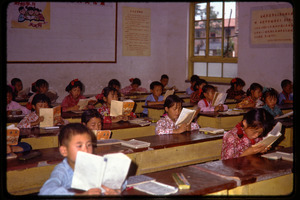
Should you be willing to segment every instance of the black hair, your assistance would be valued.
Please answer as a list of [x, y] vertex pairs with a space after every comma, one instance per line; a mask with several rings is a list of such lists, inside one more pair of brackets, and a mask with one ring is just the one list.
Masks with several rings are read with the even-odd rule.
[[22, 6], [18, 8], [18, 11], [20, 11], [24, 9], [26, 9]]
[[32, 90], [33, 92], [37, 92], [37, 88], [39, 88], [43, 86], [49, 87], [49, 83], [45, 80], [43, 79], [39, 79], [34, 83], [32, 85]]
[[293, 83], [289, 80], [287, 79], [284, 79], [281, 83], [281, 87], [282, 89], [288, 85]]
[[85, 110], [82, 115], [81, 118], [81, 123], [83, 123], [87, 124], [90, 120], [90, 119], [95, 118], [93, 117], [100, 118], [102, 123], [102, 117], [99, 112], [95, 109], [87, 109], [89, 110]]
[[[244, 115], [243, 120], [246, 120], [247, 126], [253, 128], [263, 128], [263, 132], [260, 136], [260, 137], [264, 137], [272, 129], [274, 125], [274, 118], [269, 112], [262, 108], [255, 108], [251, 110]], [[243, 127], [243, 124], [242, 125]]]
[[71, 81], [65, 89], [65, 91], [69, 92], [73, 89], [71, 88], [79, 87], [82, 92], [83, 90], [83, 83], [77, 79], [75, 79]]
[[206, 80], [199, 78], [196, 82], [193, 88], [194, 91], [196, 91], [198, 86], [199, 86], [204, 83], [207, 85], [208, 84]]
[[51, 102], [49, 98], [49, 97], [44, 94], [36, 94], [33, 98], [32, 103], [30, 104], [35, 105], [38, 103], [47, 103], [50, 108], [51, 106]]
[[176, 95], [169, 95], [165, 100], [164, 105], [164, 109], [165, 107], [169, 108], [171, 107], [176, 103], [181, 103], [182, 105], [183, 101], [183, 100]]
[[192, 75], [190, 79], [190, 82], [194, 82], [198, 80], [199, 78], [199, 76], [197, 75]]
[[169, 79], [168, 75], [165, 74], [161, 75], [161, 76], [160, 80], [165, 79]]
[[251, 95], [251, 91], [256, 91], [254, 90], [260, 89], [262, 92], [263, 88], [259, 83], [252, 83], [248, 89], [246, 93], [247, 96], [250, 96]]
[[161, 86], [163, 89], [163, 85], [159, 82], [157, 81], [153, 81], [150, 85], [150, 89], [153, 90], [155, 86]]
[[135, 78], [133, 79], [131, 84], [134, 85], [132, 84], [137, 84], [139, 87], [141, 84], [141, 80], [139, 78]]
[[266, 98], [270, 96], [271, 97], [273, 97], [277, 99], [278, 97], [278, 92], [273, 88], [268, 88], [264, 89], [264, 92], [263, 92], [261, 100], [264, 102], [265, 102]]
[[[117, 89], [113, 87], [105, 87], [102, 92], [103, 97], [106, 97], [107, 98], [110, 92], [113, 92], [118, 94], [119, 97], [119, 93]], [[98, 101], [103, 104], [104, 103], [106, 102], [103, 100], [103, 98]]]
[[6, 88], [7, 93], [9, 93], [13, 94], [13, 90], [8, 84], [7, 86], [7, 90]]
[[13, 78], [11, 81], [11, 85], [16, 86], [14, 85], [18, 82], [23, 82], [18, 78]]
[[205, 98], [204, 93], [206, 93], [210, 90], [212, 90], [216, 91], [216, 88], [214, 86], [210, 85], [206, 85], [204, 86], [203, 86], [201, 95], [200, 96], [201, 99], [204, 99]]
[[237, 78], [232, 79], [230, 83], [232, 89], [233, 87], [234, 89], [234, 85], [239, 86], [243, 86], [244, 88], [245, 84], [245, 81], [240, 78], [236, 77]]
[[121, 87], [121, 86], [120, 82], [116, 79], [111, 79], [108, 84], [108, 87], [118, 86]]
[[67, 146], [72, 136], [80, 134], [85, 134], [87, 133], [91, 138], [93, 144], [95, 144], [97, 139], [96, 138], [95, 134], [88, 128], [82, 124], [80, 123], [71, 123], [64, 126], [63, 127], [60, 131], [58, 138], [59, 146], [63, 146], [61, 145]]

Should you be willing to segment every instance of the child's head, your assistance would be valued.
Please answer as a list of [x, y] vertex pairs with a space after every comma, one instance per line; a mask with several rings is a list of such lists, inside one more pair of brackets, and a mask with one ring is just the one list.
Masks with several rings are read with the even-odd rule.
[[260, 84], [256, 83], [252, 83], [247, 91], [247, 96], [251, 96], [253, 98], [257, 99], [261, 97], [262, 96], [262, 92], [263, 88]]
[[68, 163], [72, 169], [74, 169], [77, 153], [79, 151], [81, 151], [89, 153], [93, 153], [93, 143], [95, 143], [96, 139], [95, 135], [92, 131], [82, 124], [78, 123], [70, 123], [63, 127], [60, 132], [58, 138], [59, 146], [59, 150], [62, 156], [67, 158], [68, 162]]
[[83, 86], [82, 82], [77, 79], [75, 79], [71, 81], [65, 89], [65, 91], [69, 92], [74, 99], [78, 99], [81, 94], [82, 90], [83, 90]]
[[274, 124], [274, 118], [269, 112], [262, 108], [257, 108], [251, 110], [244, 115], [242, 123], [242, 126], [249, 139], [254, 139], [258, 137], [264, 137], [272, 128]]
[[272, 109], [274, 108], [277, 103], [278, 93], [274, 88], [265, 88], [262, 97], [262, 101]]
[[191, 86], [193, 87], [196, 82], [199, 78], [199, 76], [197, 75], [192, 75], [190, 79]]
[[164, 74], [163, 74], [160, 79], [160, 81], [164, 88], [168, 83], [169, 79], [168, 75]]
[[23, 89], [23, 85], [21, 80], [18, 78], [13, 78], [11, 81], [11, 85], [14, 86], [15, 90], [19, 92], [20, 91]]
[[141, 84], [141, 80], [138, 78], [131, 78], [130, 80], [132, 88], [135, 89], [137, 89]]
[[231, 80], [230, 84], [232, 89], [234, 89], [236, 91], [241, 91], [245, 85], [244, 79], [243, 81], [241, 78], [235, 78]]
[[153, 96], [157, 97], [161, 96], [163, 88], [163, 84], [157, 81], [155, 81], [151, 83], [150, 86], [150, 90], [153, 95]]
[[88, 127], [89, 129], [94, 130], [101, 130], [102, 126], [102, 118], [99, 112], [95, 109], [89, 109], [85, 111], [84, 111], [81, 117], [81, 123]]
[[293, 91], [293, 85], [291, 81], [287, 79], [285, 79], [281, 82], [281, 86], [284, 92], [288, 94], [292, 93]]
[[32, 91], [35, 92], [42, 94], [46, 93], [47, 92], [49, 88], [49, 84], [46, 80], [42, 79], [38, 79], [35, 83], [32, 84]]
[[51, 107], [51, 103], [49, 97], [44, 94], [36, 94], [33, 99], [32, 102], [32, 106], [33, 110], [35, 110], [38, 115], [39, 113], [39, 109], [42, 108], [47, 108]]
[[214, 95], [216, 91], [216, 88], [214, 86], [210, 85], [204, 85], [202, 89], [202, 92], [200, 98], [203, 99], [205, 98], [206, 100], [211, 101], [213, 100]]
[[120, 82], [116, 79], [111, 79], [108, 84], [108, 87], [112, 87], [117, 89], [119, 92], [119, 90], [121, 87], [121, 86]]
[[164, 108], [166, 112], [172, 121], [173, 120], [175, 122], [179, 116], [182, 109], [182, 106], [183, 100], [181, 99], [176, 95], [169, 95], [166, 99], [164, 103]]
[[109, 105], [110, 105], [112, 100], [118, 100], [118, 93], [117, 89], [116, 89], [112, 87], [105, 87], [103, 90], [103, 101]]
[[13, 96], [13, 91], [11, 87], [7, 85], [7, 97], [6, 95], [7, 99], [7, 104], [11, 103]]
[[193, 90], [196, 91], [200, 89], [201, 87], [201, 89], [206, 85], [208, 84], [206, 80], [202, 79], [198, 79], [194, 85]]

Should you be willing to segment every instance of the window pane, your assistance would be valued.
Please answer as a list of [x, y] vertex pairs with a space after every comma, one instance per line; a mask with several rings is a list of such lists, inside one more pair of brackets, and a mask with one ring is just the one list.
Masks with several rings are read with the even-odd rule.
[[208, 63], [208, 76], [211, 77], [221, 77], [222, 75], [222, 63]]
[[195, 22], [195, 38], [205, 38], [206, 36], [206, 21], [197, 21], [199, 22]]
[[195, 44], [194, 49], [194, 55], [197, 56], [205, 56], [206, 44], [206, 39], [196, 39], [194, 43]]
[[195, 62], [194, 65], [194, 74], [200, 76], [207, 76], [207, 72], [206, 63], [200, 62]]
[[210, 24], [209, 35], [211, 37], [222, 37], [222, 20], [210, 20]]
[[231, 18], [235, 19], [236, 18], [235, 14], [236, 16], [236, 2], [225, 2], [225, 8], [224, 6], [225, 11], [224, 15], [224, 19], [229, 19], [230, 17], [230, 12], [231, 14]]
[[217, 39], [213, 38], [214, 39], [209, 39], [209, 56], [221, 56], [221, 51], [222, 45], [221, 47], [222, 42], [221, 38]]
[[206, 20], [207, 18], [206, 13], [207, 13], [206, 9], [207, 5], [207, 3], [199, 3], [195, 4], [195, 20]]
[[211, 2], [210, 5], [210, 19], [222, 18], [223, 8], [222, 10], [223, 3], [221, 2]]
[[224, 57], [237, 57], [238, 55], [238, 47], [237, 49], [238, 43], [238, 39], [237, 35], [238, 33], [238, 29], [236, 17], [236, 3], [234, 2], [226, 2], [225, 5], [225, 9], [224, 28]]
[[229, 38], [224, 38], [224, 57], [237, 57], [237, 37], [227, 37]]
[[224, 63], [223, 66], [223, 77], [230, 78], [237, 77], [237, 63]]

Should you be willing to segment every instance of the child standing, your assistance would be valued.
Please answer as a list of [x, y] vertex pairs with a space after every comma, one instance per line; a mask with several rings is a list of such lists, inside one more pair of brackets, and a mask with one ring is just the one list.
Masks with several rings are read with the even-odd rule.
[[205, 85], [202, 89], [202, 93], [200, 97], [202, 99], [198, 102], [198, 106], [200, 110], [200, 112], [215, 111], [224, 111], [228, 110], [228, 106], [227, 105], [223, 105], [221, 104], [216, 106], [212, 106], [212, 101], [214, 97], [214, 95], [216, 91], [215, 87], [211, 85]]
[[10, 115], [13, 109], [14, 110], [20, 110], [21, 112], [21, 114], [26, 115], [30, 113], [31, 111], [26, 108], [23, 106], [22, 106], [18, 103], [14, 101], [12, 101], [13, 97], [13, 92], [11, 87], [9, 86], [7, 86], [7, 107], [6, 105], [7, 114]]
[[102, 118], [99, 112], [95, 109], [89, 109], [85, 111], [84, 111], [81, 117], [81, 123], [87, 127], [92, 130], [101, 130], [102, 128]]
[[182, 99], [181, 99], [176, 95], [169, 95], [166, 99], [164, 103], [164, 107], [165, 111], [168, 114], [163, 117], [157, 122], [155, 132], [157, 135], [170, 134], [177, 134], [182, 133], [186, 131], [190, 131], [197, 130], [199, 129], [199, 125], [197, 123], [183, 124], [179, 126], [176, 126], [175, 123], [177, 120], [181, 112], [182, 108]]
[[190, 95], [194, 92], [193, 88], [196, 82], [199, 78], [200, 77], [196, 75], [192, 75], [190, 79], [190, 82], [191, 86], [190, 87], [186, 89], [186, 94]]
[[[93, 153], [93, 144], [96, 140], [95, 135], [93, 132], [83, 125], [79, 123], [75, 123], [66, 125], [62, 128], [58, 137], [59, 143], [59, 150], [60, 154], [64, 157], [63, 161], [55, 167], [51, 174], [50, 178], [46, 181], [40, 190], [39, 195], [79, 195], [70, 191], [71, 187], [75, 164], [76, 160], [77, 152], [80, 151], [88, 153]], [[80, 194], [82, 195], [100, 195], [102, 192], [100, 188], [92, 188], [87, 191]], [[102, 186], [106, 191], [102, 194], [109, 195], [115, 195], [120, 193], [120, 190], [115, 190]]]
[[266, 110], [274, 117], [281, 116], [279, 115], [283, 115], [283, 113], [279, 107], [277, 105], [277, 100], [278, 94], [276, 90], [272, 88], [266, 88], [264, 92], [263, 91], [262, 100], [264, 101], [265, 105], [262, 107]]
[[233, 129], [229, 131], [224, 133], [222, 146], [221, 159], [224, 160], [232, 158], [242, 157], [243, 156], [266, 152], [270, 147], [267, 147], [262, 144], [255, 147], [251, 146], [262, 140], [262, 136], [263, 138], [272, 128], [274, 123], [274, 118], [268, 112], [261, 108], [251, 110], [244, 115], [242, 122], [238, 123]]
[[121, 89], [120, 92], [124, 95], [132, 94], [133, 93], [137, 93], [141, 92], [146, 93], [148, 92], [146, 88], [140, 87], [141, 83], [140, 79], [138, 78], [132, 78], [128, 80], [132, 83], [130, 85], [125, 87], [126, 88]]
[[[145, 106], [149, 105], [153, 105], [162, 104], [164, 103], [163, 96], [160, 94], [162, 94], [163, 86], [160, 82], [156, 81], [155, 81], [150, 84], [150, 92], [153, 93], [146, 97], [145, 104]], [[144, 108], [143, 112], [142, 112], [144, 116], [148, 116], [148, 109], [146, 108]]]
[[[32, 101], [32, 107], [34, 111], [24, 117], [17, 126], [19, 128], [27, 128], [38, 127], [40, 123], [41, 122], [45, 119], [44, 118], [42, 115], [40, 118], [39, 114], [40, 108], [49, 108], [50, 106], [50, 99], [44, 94], [36, 94]], [[60, 124], [62, 125], [68, 123], [66, 120], [62, 119], [62, 117], [60, 116], [56, 125]]]
[[227, 99], [231, 99], [240, 100], [243, 98], [244, 98], [245, 92], [244, 93], [243, 88], [245, 85], [245, 81], [240, 78], [235, 78], [233, 79], [232, 79], [230, 83], [231, 87], [226, 91], [227, 95]]
[[247, 97], [245, 97], [242, 101], [237, 104], [237, 108], [252, 108], [260, 106], [261, 103], [259, 99], [260, 99], [262, 95], [262, 90], [263, 88], [260, 84], [256, 83], [252, 83], [247, 91]]
[[284, 104], [293, 103], [293, 85], [291, 81], [287, 79], [286, 79], [281, 82], [281, 86], [283, 91], [279, 94], [278, 99], [278, 103], [279, 105]]
[[202, 89], [206, 84], [207, 86], [207, 81], [203, 79], [198, 79], [195, 84], [193, 88], [194, 92], [192, 93], [190, 98], [190, 102], [196, 104], [201, 100]]

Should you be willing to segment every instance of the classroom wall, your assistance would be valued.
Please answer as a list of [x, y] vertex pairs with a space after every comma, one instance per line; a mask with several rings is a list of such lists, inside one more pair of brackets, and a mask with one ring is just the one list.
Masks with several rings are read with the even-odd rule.
[[[35, 81], [40, 78], [44, 78], [49, 82], [50, 86], [58, 92], [59, 97], [58, 103], [68, 94], [64, 90], [67, 85], [72, 79], [78, 78], [86, 85], [85, 94], [89, 94], [100, 93], [103, 87], [105, 87], [110, 79], [115, 78], [121, 82], [122, 87], [129, 85], [129, 78], [134, 77], [139, 77], [142, 81], [142, 86], [148, 89], [151, 82], [155, 80], [159, 80], [161, 74], [167, 73], [170, 78], [169, 85], [176, 85], [180, 90], [184, 90], [190, 85], [184, 82], [187, 78], [188, 31], [189, 9], [189, 3], [118, 3], [117, 51], [117, 63], [79, 64], [7, 64], [7, 84], [14, 76], [22, 79], [24, 87], [28, 87]], [[249, 43], [250, 33], [250, 8], [278, 3], [260, 3], [256, 2], [246, 3], [242, 2], [239, 8], [239, 43], [238, 76], [244, 79], [246, 83], [245, 90], [249, 87], [252, 82], [258, 82], [265, 86], [272, 87], [280, 91], [280, 81], [285, 78], [293, 79], [293, 47], [265, 48], [252, 48]], [[122, 6], [146, 8], [151, 8], [151, 56], [122, 56]], [[225, 91], [229, 86], [218, 86], [219, 91]]]

